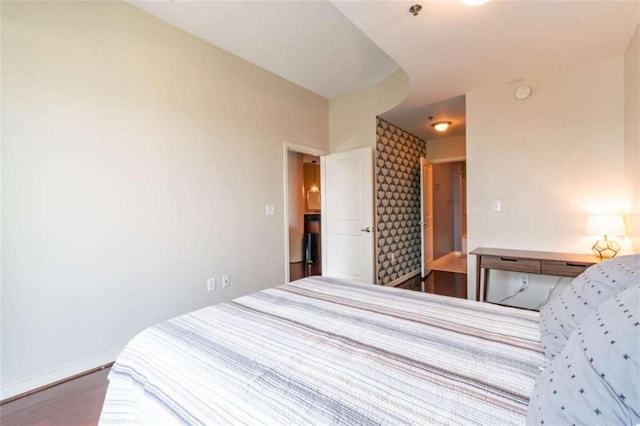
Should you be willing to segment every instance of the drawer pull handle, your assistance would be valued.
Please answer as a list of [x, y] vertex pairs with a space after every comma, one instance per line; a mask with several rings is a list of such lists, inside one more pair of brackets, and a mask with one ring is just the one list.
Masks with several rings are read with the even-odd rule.
[[516, 262], [519, 260], [517, 259], [504, 257], [501, 257], [499, 258], [503, 261]]
[[566, 263], [567, 266], [576, 267], [584, 267], [587, 265], [582, 264], [567, 262]]

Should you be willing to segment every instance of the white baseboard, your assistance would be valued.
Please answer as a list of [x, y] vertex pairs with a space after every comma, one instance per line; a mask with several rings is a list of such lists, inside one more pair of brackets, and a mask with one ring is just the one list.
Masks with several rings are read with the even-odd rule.
[[61, 368], [55, 369], [46, 373], [29, 378], [15, 383], [9, 384], [0, 388], [0, 401], [7, 399], [12, 397], [38, 388], [89, 370], [96, 368], [108, 363], [113, 362], [122, 349], [120, 349], [107, 352], [95, 357], [90, 358]]
[[407, 280], [416, 276], [416, 275], [420, 275], [421, 271], [421, 270], [418, 269], [407, 274], [392, 281], [392, 282], [385, 284], [385, 286], [395, 286], [400, 284]]

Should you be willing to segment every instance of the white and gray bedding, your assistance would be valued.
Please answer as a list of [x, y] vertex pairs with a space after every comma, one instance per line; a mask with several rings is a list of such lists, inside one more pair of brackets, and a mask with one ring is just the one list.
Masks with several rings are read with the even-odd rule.
[[534, 384], [547, 362], [540, 343], [539, 313], [386, 287], [354, 283], [321, 277], [311, 277], [190, 313], [161, 323], [142, 332], [129, 343], [115, 363], [109, 377], [110, 383], [100, 420], [102, 424], [357, 424], [524, 424], [529, 400]]
[[528, 425], [562, 424], [625, 425], [634, 426], [640, 424], [640, 253], [605, 260], [589, 268], [572, 282], [559, 296], [543, 307], [540, 313], [541, 337], [544, 350], [551, 362], [538, 379], [531, 398], [527, 421]]
[[575, 279], [571, 283], [560, 295], [541, 308], [541, 338], [545, 355], [551, 360], [562, 351], [573, 331], [603, 302], [625, 290], [631, 286], [640, 284], [640, 255], [628, 255], [609, 259], [589, 268]]
[[567, 343], [540, 376], [532, 394], [527, 420], [529, 425], [636, 425], [640, 424], [640, 308], [640, 285], [635, 285], [606, 300], [587, 316], [570, 336]]

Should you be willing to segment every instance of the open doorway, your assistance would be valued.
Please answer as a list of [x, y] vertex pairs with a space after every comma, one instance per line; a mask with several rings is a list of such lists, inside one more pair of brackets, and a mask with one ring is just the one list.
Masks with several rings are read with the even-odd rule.
[[320, 151], [293, 145], [285, 144], [285, 270], [286, 282], [313, 275], [322, 275], [321, 256], [322, 233], [321, 228], [321, 201], [322, 191], [320, 175]]
[[463, 298], [467, 298], [467, 237], [466, 162], [462, 159], [429, 163], [426, 159], [421, 159], [421, 169], [420, 178], [421, 182], [420, 199], [422, 215], [422, 276], [421, 291]]
[[432, 183], [431, 202], [433, 210], [433, 258], [432, 271], [424, 280], [424, 291], [466, 298], [467, 268], [467, 234], [466, 163], [463, 159], [454, 161], [437, 162], [432, 165]]
[[438, 270], [459, 273], [467, 273], [466, 244], [466, 162], [462, 161], [437, 163], [433, 165], [433, 182], [434, 248], [434, 270]]

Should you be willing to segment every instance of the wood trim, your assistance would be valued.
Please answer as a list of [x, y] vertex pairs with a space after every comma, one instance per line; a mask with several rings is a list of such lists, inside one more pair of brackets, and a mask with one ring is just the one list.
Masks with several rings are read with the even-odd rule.
[[113, 366], [114, 362], [110, 362], [91, 369], [56, 381], [34, 389], [18, 394], [0, 401], [0, 406], [45, 390], [53, 387], [76, 379], [96, 372]]
[[450, 163], [457, 162], [466, 162], [466, 156], [457, 156], [453, 157], [449, 157], [437, 159], [431, 159], [428, 161], [434, 164]]
[[486, 256], [503, 256], [522, 259], [526, 259], [542, 261], [553, 261], [570, 262], [583, 263], [591, 265], [599, 262], [603, 259], [595, 255], [552, 252], [521, 250], [478, 247], [468, 254]]

